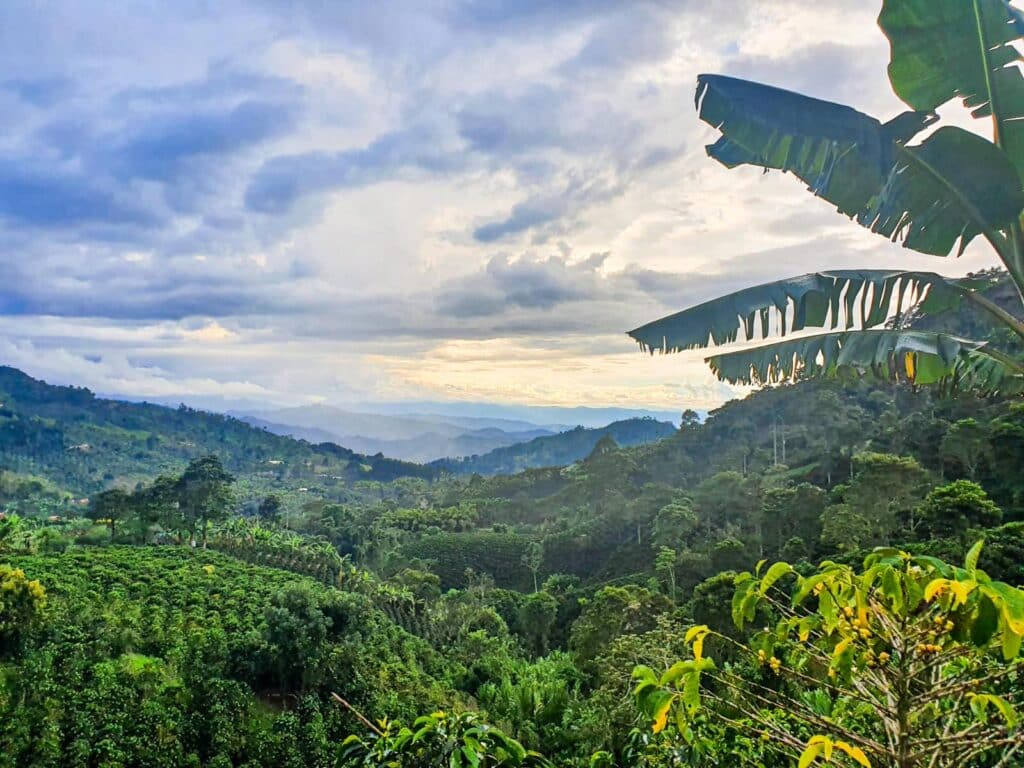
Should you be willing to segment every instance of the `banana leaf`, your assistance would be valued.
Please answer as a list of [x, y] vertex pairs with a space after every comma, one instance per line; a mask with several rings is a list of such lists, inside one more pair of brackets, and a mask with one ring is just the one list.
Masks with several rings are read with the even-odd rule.
[[978, 281], [948, 278], [931, 272], [876, 270], [837, 270], [811, 273], [797, 277], [754, 286], [703, 303], [644, 325], [628, 333], [647, 351], [673, 352], [735, 342], [743, 330], [745, 340], [777, 334], [781, 336], [811, 328], [842, 329], [877, 327], [887, 322], [897, 310], [906, 311], [915, 306], [925, 313], [936, 313], [956, 308], [965, 294], [978, 286]]
[[720, 379], [735, 384], [772, 384], [810, 377], [868, 376], [877, 379], [905, 381], [913, 384], [946, 386], [951, 389], [968, 389], [981, 394], [1006, 394], [1020, 392], [1024, 386], [1024, 368], [1017, 362], [976, 342], [941, 333], [903, 330], [876, 329], [828, 333], [787, 340], [708, 357], [707, 362]]
[[914, 109], [930, 111], [955, 98], [960, 98], [976, 118], [993, 117], [997, 139], [1019, 171], [1024, 172], [1024, 80], [1017, 64], [1022, 57], [1014, 45], [1024, 36], [1024, 14], [1005, 0], [885, 0], [878, 23], [890, 42], [889, 79], [896, 94]]
[[958, 256], [975, 236], [982, 233], [999, 249], [1000, 233], [1014, 223], [1024, 207], [1024, 191], [1014, 165], [1000, 148], [978, 136], [955, 127], [942, 128], [916, 147], [906, 143], [936, 119], [934, 112], [907, 112], [885, 123], [849, 107], [752, 82], [716, 75], [699, 75], [696, 99], [700, 117], [722, 132], [721, 138], [707, 148], [708, 154], [729, 167], [746, 164], [793, 173], [804, 182], [812, 193], [832, 203], [838, 210], [869, 229], [913, 249], [933, 255], [946, 255], [956, 248]]

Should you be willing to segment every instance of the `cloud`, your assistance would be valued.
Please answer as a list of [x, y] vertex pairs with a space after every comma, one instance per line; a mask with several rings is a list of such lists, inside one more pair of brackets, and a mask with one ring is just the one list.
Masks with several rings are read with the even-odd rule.
[[335, 189], [364, 186], [416, 170], [432, 174], [445, 174], [456, 170], [463, 164], [456, 153], [446, 151], [440, 146], [444, 140], [434, 131], [425, 126], [383, 135], [365, 147], [333, 153], [319, 152], [277, 156], [266, 162], [254, 177], [246, 192], [246, 203], [250, 209], [264, 213], [275, 213], [287, 210], [301, 197]]
[[[883, 118], [901, 109], [885, 81], [886, 45], [873, 20], [875, 10], [856, 0], [721, 0], [560, 1], [476, 0], [353, 2], [235, 0], [112, 7], [90, 0], [55, 0], [47, 6], [0, 4], [0, 358], [59, 380], [134, 393], [227, 392], [284, 402], [317, 398], [489, 397], [624, 402], [631, 397], [674, 408], [727, 396], [694, 357], [680, 362], [636, 357], [623, 331], [731, 289], [822, 267], [892, 266], [935, 269], [934, 261], [907, 253], [845, 221], [787, 176], [721, 168], [703, 154], [713, 132], [692, 113], [693, 80], [700, 71], [719, 71], [846, 102]], [[956, 273], [985, 264], [976, 247], [962, 260], [938, 265]]]
[[80, 172], [66, 171], [57, 167], [45, 168], [21, 159], [7, 160], [0, 159], [0, 217], [31, 227], [65, 227], [100, 223], [116, 227], [125, 226], [138, 227], [159, 225], [161, 217], [158, 212], [149, 210], [131, 195], [113, 185]]

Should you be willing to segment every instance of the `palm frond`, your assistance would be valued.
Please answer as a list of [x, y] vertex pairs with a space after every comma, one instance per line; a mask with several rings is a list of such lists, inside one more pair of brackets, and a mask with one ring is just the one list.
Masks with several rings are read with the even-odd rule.
[[923, 385], [939, 385], [954, 389], [968, 389], [983, 394], [1009, 394], [1024, 390], [1024, 366], [1000, 353], [987, 349], [985, 344], [941, 333], [903, 330], [874, 329], [827, 333], [787, 340], [712, 356], [707, 361], [720, 380], [735, 384], [773, 384], [805, 378], [859, 377], [866, 376], [883, 380], [894, 380]]
[[865, 227], [916, 250], [933, 255], [946, 255], [956, 248], [958, 255], [977, 234], [985, 234], [998, 249], [999, 232], [1014, 223], [1024, 206], [1024, 191], [1013, 163], [1000, 148], [978, 136], [955, 127], [942, 128], [919, 145], [910, 148], [905, 143], [938, 118], [931, 111], [907, 112], [886, 123], [849, 107], [756, 83], [718, 75], [699, 75], [696, 99], [700, 117], [723, 133], [720, 139], [707, 148], [708, 154], [729, 167], [746, 164], [793, 173], [813, 192]]
[[628, 332], [647, 351], [673, 352], [735, 342], [743, 330], [746, 339], [777, 333], [781, 336], [811, 328], [835, 329], [870, 328], [884, 324], [897, 311], [906, 311], [914, 307], [930, 314], [954, 308], [977, 281], [952, 279], [930, 272], [882, 270], [837, 270], [812, 273], [751, 287], [706, 302], [652, 322]]
[[975, 118], [994, 118], [998, 140], [1020, 172], [1024, 171], [1024, 76], [1017, 65], [1022, 56], [1016, 45], [1024, 36], [1024, 14], [1005, 0], [885, 0], [878, 22], [892, 46], [888, 77], [896, 94], [914, 109], [933, 110], [954, 98], [960, 98]]

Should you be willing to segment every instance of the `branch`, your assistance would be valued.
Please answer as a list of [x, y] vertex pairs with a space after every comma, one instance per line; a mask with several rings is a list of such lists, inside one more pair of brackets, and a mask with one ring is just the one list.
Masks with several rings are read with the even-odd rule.
[[331, 692], [331, 697], [351, 712], [358, 720], [379, 737], [383, 737], [384, 733], [361, 713], [352, 705], [341, 697], [336, 692]]

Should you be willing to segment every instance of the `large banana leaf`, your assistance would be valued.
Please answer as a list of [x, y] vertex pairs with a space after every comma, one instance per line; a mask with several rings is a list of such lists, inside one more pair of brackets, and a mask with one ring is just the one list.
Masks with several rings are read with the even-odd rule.
[[871, 270], [838, 270], [813, 273], [751, 287], [709, 301], [647, 324], [628, 333], [647, 351], [673, 352], [735, 342], [742, 328], [747, 340], [759, 333], [762, 338], [774, 333], [781, 335], [810, 328], [841, 329], [876, 327], [886, 322], [895, 311], [905, 311], [914, 306], [929, 314], [955, 308], [964, 296], [977, 286], [977, 281], [952, 279], [930, 272]]
[[986, 349], [984, 344], [934, 332], [880, 329], [828, 333], [777, 342], [709, 357], [708, 362], [720, 379], [736, 384], [769, 384], [795, 380], [803, 376], [828, 377], [851, 375], [867, 375], [882, 379], [901, 380], [916, 384], [936, 384], [988, 394], [1019, 392], [1024, 386], [1024, 370], [1019, 363], [996, 352]]
[[839, 211], [854, 218], [865, 227], [921, 252], [944, 256], [959, 244], [958, 253], [980, 232], [999, 249], [1002, 231], [1014, 223], [1024, 207], [1024, 192], [1015, 168], [1002, 150], [980, 137], [955, 127], [944, 127], [917, 146], [909, 147], [905, 143], [936, 118], [931, 112], [908, 112], [885, 124], [852, 108], [764, 85], [717, 75], [701, 75], [698, 79], [697, 101], [700, 118], [722, 131], [722, 137], [707, 149], [709, 154], [729, 167], [748, 164], [791, 172], [806, 183], [811, 192], [833, 203]]
[[1019, 170], [1024, 172], [1024, 79], [1016, 64], [1022, 57], [1014, 45], [1024, 34], [1024, 15], [1005, 0], [885, 0], [878, 22], [890, 42], [891, 50], [889, 77], [896, 94], [914, 109], [930, 111], [958, 96], [976, 117], [994, 116], [997, 139]]
[[845, 215], [858, 215], [884, 184], [895, 158], [895, 144], [908, 140], [938, 118], [932, 113], [906, 113], [887, 124], [847, 106], [812, 98], [776, 87], [720, 75], [698, 75], [698, 85], [695, 99], [700, 118], [724, 134], [716, 143], [707, 147], [708, 154], [729, 167], [750, 164], [791, 172], [803, 180], [813, 193], [830, 201]]

